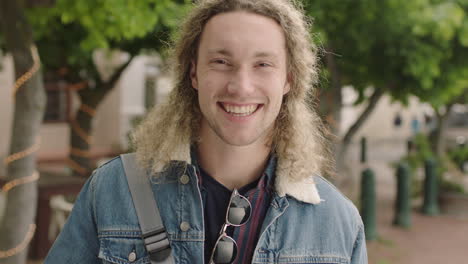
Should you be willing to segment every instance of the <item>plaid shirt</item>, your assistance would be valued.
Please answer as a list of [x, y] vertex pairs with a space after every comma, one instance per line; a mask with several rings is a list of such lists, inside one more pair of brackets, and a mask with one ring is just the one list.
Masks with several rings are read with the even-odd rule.
[[249, 222], [242, 226], [235, 228], [234, 229], [233, 237], [238, 245], [238, 255], [234, 263], [251, 263], [255, 248], [260, 235], [262, 224], [271, 201], [271, 180], [267, 173], [265, 172], [260, 179], [257, 186], [253, 189], [249, 190], [245, 195], [248, 198], [252, 205], [252, 214]]

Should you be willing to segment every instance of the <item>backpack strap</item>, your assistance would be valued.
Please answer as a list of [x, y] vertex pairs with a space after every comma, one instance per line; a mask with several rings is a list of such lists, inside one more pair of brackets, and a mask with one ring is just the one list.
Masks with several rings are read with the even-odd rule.
[[175, 264], [166, 230], [163, 224], [157, 204], [146, 172], [139, 167], [136, 162], [136, 155], [134, 153], [120, 155], [131, 194], [139, 222], [146, 250], [150, 256], [151, 262], [153, 264]]

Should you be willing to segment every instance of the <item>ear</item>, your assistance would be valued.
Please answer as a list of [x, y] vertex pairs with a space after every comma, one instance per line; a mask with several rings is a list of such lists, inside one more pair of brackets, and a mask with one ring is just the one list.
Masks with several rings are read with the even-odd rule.
[[283, 95], [285, 95], [290, 91], [292, 83], [292, 77], [291, 73], [288, 73], [287, 76], [285, 85], [283, 89]]
[[198, 90], [198, 82], [196, 72], [196, 62], [193, 60], [192, 60], [190, 68], [190, 76], [192, 87], [196, 90]]

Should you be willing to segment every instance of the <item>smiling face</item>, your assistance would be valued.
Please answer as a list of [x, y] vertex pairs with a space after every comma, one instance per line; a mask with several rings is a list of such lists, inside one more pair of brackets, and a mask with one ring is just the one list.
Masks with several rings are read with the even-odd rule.
[[230, 12], [217, 15], [210, 19], [205, 26], [199, 45], [197, 61], [192, 63], [192, 67], [190, 75], [193, 88], [198, 90], [200, 108], [203, 115], [200, 134], [202, 140], [216, 139], [216, 141], [233, 146], [247, 146], [253, 144], [265, 144], [280, 110], [283, 97], [289, 90], [290, 85], [287, 76], [286, 47], [284, 34], [281, 27], [272, 19], [256, 14], [244, 12]]

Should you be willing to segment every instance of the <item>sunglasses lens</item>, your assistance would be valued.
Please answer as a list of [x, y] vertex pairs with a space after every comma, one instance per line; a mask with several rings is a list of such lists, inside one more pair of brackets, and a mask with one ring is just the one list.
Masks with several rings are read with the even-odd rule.
[[215, 246], [215, 251], [214, 251], [212, 259], [214, 263], [219, 264], [228, 264], [232, 263], [235, 259], [237, 255], [237, 246], [234, 240], [228, 236], [224, 236], [220, 238]]
[[229, 207], [229, 211], [227, 217], [228, 222], [232, 225], [241, 225], [248, 221], [250, 217], [251, 211], [251, 207], [250, 203], [246, 197], [239, 195], [235, 195], [232, 199]]

